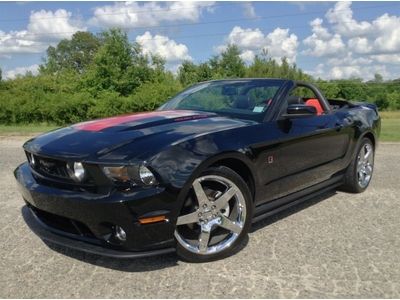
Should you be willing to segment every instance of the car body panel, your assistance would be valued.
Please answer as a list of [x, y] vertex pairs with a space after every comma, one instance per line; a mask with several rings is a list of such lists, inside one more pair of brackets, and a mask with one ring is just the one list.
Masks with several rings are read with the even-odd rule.
[[[98, 194], [45, 186], [40, 178], [31, 171], [27, 162], [16, 169], [15, 174], [25, 201], [38, 209], [85, 223], [98, 240], [106, 234], [100, 223], [116, 224], [122, 220], [128, 234], [133, 239], [119, 248], [135, 251], [157, 249], [163, 246], [171, 246], [176, 220], [192, 181], [210, 166], [228, 160], [234, 164], [244, 164], [252, 180], [248, 183], [253, 193], [255, 210], [258, 218], [263, 215], [267, 216], [270, 212], [319, 190], [337, 186], [343, 176], [344, 171], [355, 156], [355, 151], [362, 136], [368, 136], [376, 146], [380, 131], [380, 118], [374, 105], [335, 100], [330, 100], [338, 109], [328, 109], [324, 115], [301, 117], [282, 117], [283, 101], [294, 87], [306, 84], [286, 80], [262, 120], [256, 121], [201, 111], [176, 110], [134, 114], [86, 122], [50, 132], [30, 140], [23, 146], [27, 152], [68, 161], [80, 161], [93, 168], [97, 165], [145, 164], [156, 176], [159, 186], [149, 188], [135, 187], [127, 192], [115, 191], [111, 182], [104, 182], [104, 191]], [[168, 222], [142, 226], [137, 223], [139, 216], [156, 214], [161, 211], [167, 215]], [[325, 107], [331, 106], [318, 90]]]

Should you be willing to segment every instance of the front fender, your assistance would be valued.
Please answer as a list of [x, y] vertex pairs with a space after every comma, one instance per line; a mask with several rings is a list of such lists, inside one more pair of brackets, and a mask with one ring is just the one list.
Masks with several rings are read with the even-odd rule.
[[255, 164], [252, 158], [252, 154], [250, 149], [240, 146], [234, 142], [235, 146], [226, 139], [224, 143], [220, 143], [221, 139], [217, 138], [213, 135], [207, 135], [172, 146], [157, 154], [148, 162], [150, 167], [155, 171], [169, 190], [178, 196], [178, 200], [183, 204], [184, 198], [191, 186], [191, 182], [210, 166], [221, 160], [228, 159], [235, 159], [246, 165], [250, 171], [254, 181], [257, 181], [255, 169]]

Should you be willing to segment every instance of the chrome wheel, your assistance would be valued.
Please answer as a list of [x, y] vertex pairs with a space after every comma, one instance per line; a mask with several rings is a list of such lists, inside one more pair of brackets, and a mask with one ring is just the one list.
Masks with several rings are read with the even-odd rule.
[[242, 192], [232, 181], [224, 177], [215, 175], [206, 175], [194, 180], [190, 193], [185, 203], [182, 215], [178, 217], [175, 235], [177, 242], [188, 251], [197, 254], [206, 255], [218, 253], [230, 247], [236, 241], [243, 229], [246, 219], [246, 203]]
[[357, 158], [357, 175], [358, 183], [361, 188], [363, 188], [367, 187], [370, 181], [372, 176], [374, 159], [373, 148], [371, 144], [367, 143], [365, 143], [360, 150], [360, 151]]

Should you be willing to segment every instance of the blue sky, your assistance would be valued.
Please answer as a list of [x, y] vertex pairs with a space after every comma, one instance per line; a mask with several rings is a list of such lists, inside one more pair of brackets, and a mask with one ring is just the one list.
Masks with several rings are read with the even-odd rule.
[[278, 62], [283, 55], [312, 75], [324, 78], [346, 78], [354, 76], [370, 80], [377, 71], [387, 79], [400, 77], [400, 2], [377, 2], [129, 2], [0, 2], [0, 66], [3, 71], [3, 77], [12, 78], [29, 70], [35, 73], [48, 45], [55, 45], [61, 38], [68, 38], [78, 30], [88, 30], [96, 33], [103, 29], [117, 26], [124, 27], [128, 32], [130, 40], [140, 42], [145, 52], [154, 52], [166, 58], [168, 68], [175, 71], [184, 58], [200, 63], [223, 50], [229, 42], [239, 45], [244, 61], [248, 62], [264, 49]]

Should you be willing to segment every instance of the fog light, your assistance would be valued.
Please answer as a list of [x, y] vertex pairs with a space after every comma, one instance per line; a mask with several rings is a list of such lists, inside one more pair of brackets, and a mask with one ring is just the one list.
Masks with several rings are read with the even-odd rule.
[[122, 227], [121, 227], [117, 225], [115, 226], [114, 227], [114, 233], [113, 231], [114, 238], [122, 242], [126, 241], [126, 234]]

